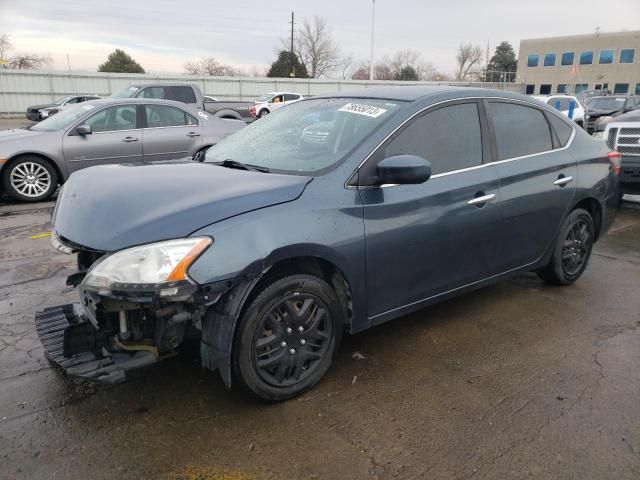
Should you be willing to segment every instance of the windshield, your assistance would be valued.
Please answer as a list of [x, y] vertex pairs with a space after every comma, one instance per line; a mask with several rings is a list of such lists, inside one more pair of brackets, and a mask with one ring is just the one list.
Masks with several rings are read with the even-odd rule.
[[139, 89], [139, 87], [134, 86], [130, 86], [115, 92], [109, 97], [114, 98], [130, 98], [134, 96], [135, 94]]
[[589, 106], [591, 109], [610, 110], [620, 109], [623, 108], [626, 98], [600, 97], [593, 97], [589, 102]]
[[205, 162], [221, 162], [225, 160], [231, 160], [284, 173], [303, 174], [318, 172], [334, 165], [339, 161], [378, 126], [388, 119], [399, 107], [401, 102], [373, 99], [330, 98], [301, 101], [281, 109], [255, 122], [210, 148], [207, 152]]
[[257, 103], [264, 103], [269, 101], [269, 100], [275, 95], [271, 93], [272, 94], [265, 94], [258, 97], [255, 101]]
[[58, 105], [62, 105], [62, 104], [67, 102], [68, 101], [73, 97], [70, 96], [64, 96], [66, 97], [61, 97], [55, 100], [54, 103], [54, 104]]
[[63, 109], [55, 115], [50, 117], [31, 127], [31, 130], [38, 131], [53, 131], [65, 129], [67, 127], [89, 111], [95, 108], [94, 106], [86, 103], [69, 106]]

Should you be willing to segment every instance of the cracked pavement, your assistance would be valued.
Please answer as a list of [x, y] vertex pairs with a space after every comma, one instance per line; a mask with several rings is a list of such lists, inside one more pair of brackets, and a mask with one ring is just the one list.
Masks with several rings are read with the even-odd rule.
[[199, 368], [197, 341], [186, 346], [177, 357], [150, 368], [138, 380], [107, 388], [70, 380], [46, 361], [32, 322], [35, 310], [76, 300], [75, 292], [64, 284], [66, 276], [74, 271], [74, 258], [52, 251], [48, 238], [30, 238], [48, 232], [52, 203], [33, 205], [4, 204], [0, 210], [0, 479], [110, 478], [275, 478], [327, 479], [342, 478], [483, 478], [640, 479], [640, 237], [640, 203], [625, 202], [609, 234], [597, 244], [587, 273], [572, 287], [550, 287], [528, 274], [476, 291], [344, 340], [334, 365], [320, 385], [298, 399], [277, 405], [265, 405], [225, 390], [218, 376]]

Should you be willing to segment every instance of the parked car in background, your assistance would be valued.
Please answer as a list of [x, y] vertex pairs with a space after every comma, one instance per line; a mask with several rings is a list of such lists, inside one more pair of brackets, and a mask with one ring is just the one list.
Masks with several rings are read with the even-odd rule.
[[620, 115], [640, 108], [640, 96], [632, 95], [608, 95], [606, 96], [592, 98], [587, 107], [585, 117], [586, 125], [586, 129], [589, 134], [593, 134], [596, 130], [597, 123], [605, 124], [611, 121], [616, 117]]
[[619, 116], [607, 124], [603, 133], [603, 137], [609, 147], [621, 154], [620, 190], [622, 194], [640, 194], [640, 110], [636, 110]]
[[142, 83], [140, 84], [133, 84], [111, 95], [111, 98], [142, 98], [172, 100], [191, 105], [207, 112], [218, 118], [242, 120], [248, 123], [254, 120], [249, 111], [251, 102], [219, 101], [213, 97], [203, 95], [200, 89], [197, 85], [180, 83], [171, 84], [159, 83]]
[[282, 107], [299, 101], [305, 98], [302, 95], [294, 93], [282, 92], [270, 92], [259, 97], [254, 101], [254, 105], [249, 109], [251, 115], [256, 118], [260, 118]]
[[568, 117], [571, 109], [571, 102], [573, 102], [573, 110], [571, 119], [579, 125], [579, 126], [584, 127], [584, 121], [585, 109], [576, 96], [561, 94], [556, 95], [542, 96], [535, 96], [533, 97], [559, 110]]
[[58, 112], [62, 108], [67, 105], [72, 105], [85, 102], [85, 101], [98, 99], [101, 97], [94, 95], [77, 95], [73, 96], [65, 96], [59, 98], [52, 103], [35, 105], [29, 106], [26, 111], [26, 118], [29, 120], [38, 122], [49, 116]]
[[606, 89], [599, 89], [597, 90], [584, 90], [576, 94], [581, 103], [586, 107], [591, 99], [594, 98], [610, 95], [612, 93]]
[[53, 194], [58, 184], [64, 183], [73, 172], [91, 166], [118, 163], [136, 163], [198, 157], [209, 147], [244, 126], [243, 122], [218, 119], [202, 111], [177, 102], [148, 99], [103, 99], [72, 106], [30, 128], [0, 131], [0, 175], [3, 190], [14, 199], [31, 202], [45, 200]]
[[418, 86], [374, 88], [307, 99], [284, 108], [209, 148], [204, 163], [98, 167], [75, 173], [61, 191], [53, 217], [53, 244], [62, 251], [77, 252], [79, 269], [67, 282], [78, 286], [79, 303], [54, 307], [36, 314], [36, 329], [50, 358], [73, 376], [109, 383], [124, 381], [133, 369], [154, 363], [181, 345], [187, 331], [201, 331], [200, 358], [205, 369], [218, 370], [227, 386], [235, 385], [266, 401], [282, 401], [300, 394], [315, 385], [329, 369], [344, 332], [356, 333], [462, 293], [530, 270], [554, 285], [571, 285], [585, 272], [594, 243], [608, 231], [618, 206], [618, 156], [555, 109], [517, 94], [480, 89]]

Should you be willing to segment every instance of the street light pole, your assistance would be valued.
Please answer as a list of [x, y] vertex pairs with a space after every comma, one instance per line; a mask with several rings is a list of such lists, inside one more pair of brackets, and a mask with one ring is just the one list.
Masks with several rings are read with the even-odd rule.
[[373, 80], [374, 62], [374, 40], [375, 18], [375, 0], [372, 0], [372, 14], [371, 37], [371, 44], [370, 59], [370, 63], [369, 80]]

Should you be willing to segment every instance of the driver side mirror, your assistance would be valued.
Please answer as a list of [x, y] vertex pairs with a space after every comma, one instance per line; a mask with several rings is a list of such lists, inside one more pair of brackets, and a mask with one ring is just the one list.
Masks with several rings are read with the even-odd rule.
[[377, 164], [377, 175], [380, 185], [389, 184], [420, 184], [425, 182], [431, 177], [431, 165], [429, 161], [415, 155], [395, 155], [384, 159]]
[[90, 125], [84, 124], [82, 124], [77, 127], [76, 128], [76, 132], [78, 135], [85, 136], [91, 134], [92, 134], [92, 129]]

